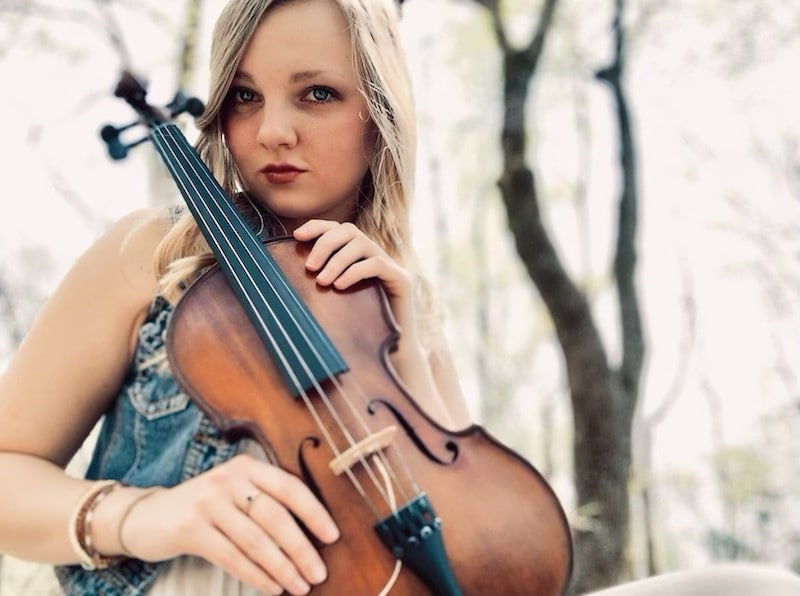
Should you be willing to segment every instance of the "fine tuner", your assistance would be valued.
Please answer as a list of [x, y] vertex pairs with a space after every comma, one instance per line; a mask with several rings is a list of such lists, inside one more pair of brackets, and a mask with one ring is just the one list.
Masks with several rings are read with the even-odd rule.
[[148, 134], [132, 142], [123, 142], [120, 137], [123, 132], [142, 123], [150, 125], [155, 121], [160, 122], [171, 120], [183, 113], [189, 113], [195, 118], [203, 113], [205, 107], [202, 101], [196, 97], [188, 96], [179, 90], [171, 101], [160, 110], [146, 104], [146, 89], [144, 84], [138, 80], [129, 72], [124, 71], [113, 94], [118, 97], [123, 97], [135, 103], [139, 102], [148, 108], [139, 113], [142, 117], [129, 124], [118, 127], [108, 123], [100, 129], [100, 136], [106, 144], [109, 156], [114, 160], [121, 160], [127, 157], [128, 150], [148, 140]]

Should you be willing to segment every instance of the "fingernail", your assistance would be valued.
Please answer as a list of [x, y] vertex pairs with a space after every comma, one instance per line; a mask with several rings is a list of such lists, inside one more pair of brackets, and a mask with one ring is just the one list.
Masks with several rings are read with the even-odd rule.
[[322, 583], [326, 579], [327, 575], [327, 569], [324, 563], [319, 560], [311, 564], [309, 571], [309, 578], [312, 583], [317, 584]]
[[325, 541], [329, 543], [332, 543], [336, 541], [340, 538], [340, 533], [336, 525], [331, 525], [327, 534], [327, 538]]
[[292, 583], [291, 590], [293, 594], [305, 594], [309, 592], [311, 588], [310, 585], [301, 578], [296, 578]]

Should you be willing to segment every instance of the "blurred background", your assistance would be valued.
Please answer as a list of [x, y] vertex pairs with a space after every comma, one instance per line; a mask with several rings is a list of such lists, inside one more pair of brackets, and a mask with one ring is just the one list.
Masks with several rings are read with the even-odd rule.
[[[523, 455], [546, 476], [561, 499], [573, 529], [577, 560], [575, 592], [670, 570], [694, 568], [718, 561], [758, 561], [800, 571], [800, 321], [797, 298], [800, 293], [800, 5], [773, 0], [405, 0], [402, 27], [418, 110], [417, 184], [412, 213], [415, 248], [445, 307], [447, 334], [474, 418]], [[149, 100], [165, 105], [179, 88], [204, 99], [210, 28], [224, 1], [0, 0], [0, 109], [4, 115], [0, 153], [0, 371], [39, 308], [77, 256], [114, 220], [136, 207], [179, 201], [149, 146], [138, 148], [124, 162], [111, 162], [97, 133], [102, 124], [130, 122], [130, 110], [111, 93], [123, 64], [149, 80]], [[54, 589], [49, 569], [6, 558], [0, 564], [0, 595], [45, 594]], [[79, 474], [90, 449], [87, 444], [70, 468]]]

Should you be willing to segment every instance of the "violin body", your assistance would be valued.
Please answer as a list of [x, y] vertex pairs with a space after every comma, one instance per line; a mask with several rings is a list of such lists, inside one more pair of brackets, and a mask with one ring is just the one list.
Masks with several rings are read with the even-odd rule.
[[[425, 414], [397, 377], [389, 359], [400, 334], [379, 281], [365, 280], [345, 291], [319, 287], [304, 265], [311, 246], [287, 238], [270, 240], [264, 248], [184, 135], [169, 119], [185, 111], [198, 115], [203, 103], [178, 93], [166, 112], [147, 104], [145, 87], [129, 72], [123, 72], [115, 90], [137, 113], [218, 263], [192, 284], [174, 308], [167, 334], [167, 353], [174, 375], [186, 393], [229, 438], [251, 437], [259, 443], [271, 463], [301, 478], [328, 509], [342, 533], [337, 543], [319, 547], [328, 569], [328, 580], [312, 590], [315, 595], [411, 596], [514, 595], [551, 596], [565, 592], [573, 564], [570, 532], [562, 508], [548, 484], [528, 462], [477, 426], [455, 431], [443, 427]], [[144, 138], [125, 145], [119, 134], [134, 125], [102, 127], [101, 134], [112, 159], [121, 159]]]
[[[391, 508], [379, 505], [388, 499], [402, 504], [410, 495], [376, 482], [359, 462], [349, 470], [366, 493], [362, 495], [345, 474], [334, 474], [330, 464], [338, 457], [319, 428], [331, 429], [333, 444], [347, 444], [342, 427], [352, 430], [358, 440], [381, 429], [396, 427], [390, 443], [379, 450], [402, 486], [406, 477], [426, 495], [441, 520], [441, 535], [447, 559], [463, 595], [552, 595], [564, 593], [571, 570], [572, 554], [569, 527], [557, 498], [541, 475], [526, 461], [477, 425], [456, 431], [443, 428], [423, 412], [394, 373], [389, 356], [400, 335], [379, 282], [367, 280], [344, 292], [320, 287], [303, 265], [310, 246], [287, 238], [270, 240], [265, 247], [346, 361], [349, 369], [322, 383], [323, 396], [313, 389], [309, 396], [320, 423], [311, 415], [304, 400], [292, 395], [221, 271], [214, 267], [195, 282], [176, 305], [168, 332], [168, 356], [178, 382], [196, 403], [229, 438], [252, 437], [262, 446], [270, 462], [300, 477], [329, 510], [343, 534], [335, 544], [319, 547], [330, 573], [327, 581], [313, 589], [313, 595], [377, 595], [388, 585], [397, 561], [373, 529], [378, 518], [391, 514]], [[418, 596], [432, 592], [406, 564], [402, 566], [390, 594]], [[322, 403], [329, 399], [340, 421]]]

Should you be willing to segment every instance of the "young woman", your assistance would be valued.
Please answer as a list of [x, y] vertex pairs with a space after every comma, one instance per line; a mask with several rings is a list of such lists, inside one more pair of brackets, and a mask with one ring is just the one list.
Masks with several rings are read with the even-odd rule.
[[[174, 302], [210, 261], [207, 246], [190, 215], [141, 210], [123, 218], [80, 258], [44, 307], [0, 382], [0, 477], [13, 480], [0, 497], [0, 552], [57, 565], [57, 575], [66, 593], [235, 594], [246, 585], [263, 593], [303, 594], [327, 577], [324, 563], [297, 520], [324, 544], [336, 541], [340, 533], [329, 514], [303, 483], [284, 471], [242, 451], [253, 446], [226, 443], [209, 421], [180, 391], [165, 364], [163, 332]], [[410, 88], [399, 43], [394, 0], [232, 0], [215, 27], [208, 106], [199, 123], [198, 151], [256, 229], [267, 228], [314, 244], [305, 264], [320, 285], [344, 289], [367, 277], [381, 280], [402, 335], [392, 363], [414, 396], [424, 396], [423, 409], [448, 427], [464, 426], [469, 420], [431, 308], [409, 252], [407, 213], [413, 170], [414, 124]], [[62, 470], [102, 415], [105, 419], [86, 480], [68, 477]], [[117, 555], [126, 559], [105, 567]], [[123, 486], [98, 480], [123, 480]]]
[[[58, 578], [67, 594], [233, 595], [257, 592], [303, 594], [326, 579], [326, 566], [299, 523], [323, 544], [337, 541], [340, 529], [304, 483], [267, 461], [250, 440], [230, 444], [179, 388], [166, 363], [164, 331], [172, 309], [186, 287], [214, 260], [189, 213], [142, 210], [121, 219], [80, 258], [44, 307], [0, 382], [0, 476], [6, 480], [0, 498], [0, 553], [56, 564]], [[232, 0], [219, 18], [213, 38], [209, 103], [200, 121], [199, 153], [256, 231], [282, 232], [314, 245], [305, 263], [320, 285], [344, 289], [371, 277], [382, 283], [403, 334], [391, 361], [410, 391], [432, 418], [453, 429], [470, 422], [424, 285], [416, 273], [408, 239], [407, 208], [413, 176], [414, 125], [410, 87], [398, 39], [394, 0]], [[611, 594], [789, 594], [797, 586], [792, 575], [736, 569], [722, 574], [682, 574], [610, 590]], [[103, 422], [86, 480], [67, 476], [62, 470], [102, 416]]]

